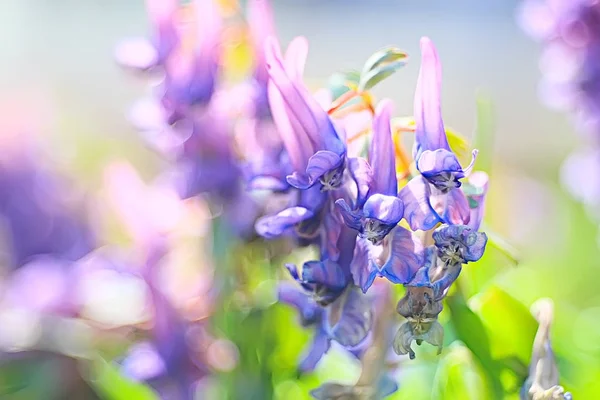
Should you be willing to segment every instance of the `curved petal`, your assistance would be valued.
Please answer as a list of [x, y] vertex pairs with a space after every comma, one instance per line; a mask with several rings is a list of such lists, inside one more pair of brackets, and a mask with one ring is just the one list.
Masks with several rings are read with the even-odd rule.
[[333, 213], [326, 213], [323, 219], [323, 228], [321, 238], [321, 255], [323, 259], [331, 259], [329, 260], [337, 261], [339, 257], [338, 240], [341, 234], [342, 224]]
[[275, 82], [276, 78], [286, 81], [287, 78], [280, 59], [280, 52], [278, 43], [274, 38], [270, 38], [265, 46], [265, 54], [267, 61], [272, 60], [269, 69], [269, 75], [271, 78], [268, 85], [268, 98], [272, 116], [291, 161], [294, 170], [304, 170], [309, 157], [313, 151], [313, 147], [307, 134], [298, 121], [290, 116], [288, 101], [286, 101], [279, 87]]
[[287, 180], [289, 184], [299, 189], [307, 189], [314, 185], [325, 174], [339, 167], [343, 160], [344, 159], [337, 154], [329, 151], [323, 150], [317, 152], [309, 159], [305, 174], [299, 173], [297, 171], [287, 177]]
[[282, 211], [275, 215], [262, 217], [258, 219], [255, 225], [256, 230], [259, 235], [269, 239], [277, 237], [284, 233], [288, 229], [299, 223], [313, 217], [313, 212], [303, 207], [292, 207]]
[[450, 150], [446, 135], [442, 118], [441, 105], [441, 83], [442, 73], [437, 51], [432, 42], [429, 38], [423, 37], [420, 42], [421, 52], [421, 64], [414, 101], [415, 135], [415, 151], [414, 158], [418, 160], [418, 156], [422, 151], [429, 150], [443, 149]]
[[398, 192], [395, 161], [395, 155], [390, 121], [393, 108], [392, 102], [386, 99], [379, 103], [373, 122], [373, 137], [369, 151], [369, 162], [374, 172], [375, 192], [391, 196], [396, 196]]
[[361, 221], [362, 217], [360, 213], [352, 211], [349, 206], [344, 199], [338, 199], [335, 203], [343, 219], [345, 224], [352, 229], [359, 231], [361, 231], [362, 227]]
[[367, 160], [361, 157], [348, 159], [348, 169], [352, 177], [356, 184], [357, 190], [356, 208], [361, 208], [366, 200], [370, 190], [374, 187], [375, 181], [374, 183], [373, 171]]
[[[292, 78], [273, 48], [277, 46], [275, 38], [270, 38], [266, 46], [266, 57], [269, 75], [274, 86], [276, 86], [286, 106], [287, 113], [297, 121], [307, 137], [311, 140], [317, 150], [329, 149], [325, 144], [332, 140], [335, 145], [335, 140], [340, 141], [333, 125], [327, 114], [319, 105], [309, 92], [304, 86], [302, 82], [295, 80], [297, 73], [295, 70]], [[342, 154], [338, 150], [339, 145], [330, 149]]]
[[438, 149], [433, 151], [426, 150], [422, 152], [417, 161], [417, 169], [425, 176], [433, 176], [445, 172], [462, 173], [462, 168], [455, 154], [445, 149]]
[[330, 343], [331, 339], [327, 335], [322, 329], [318, 329], [316, 332], [308, 352], [303, 358], [300, 364], [299, 369], [303, 372], [309, 372], [313, 370], [324, 354], [328, 351], [330, 347]]
[[429, 201], [430, 193], [430, 184], [421, 176], [417, 176], [410, 181], [406, 186], [402, 188], [398, 196], [404, 205], [404, 217], [412, 230], [428, 230], [433, 228], [440, 220], [432, 208]]
[[281, 282], [278, 287], [278, 300], [294, 307], [301, 314], [303, 321], [309, 321], [314, 319], [318, 314], [320, 310], [319, 306], [315, 302], [306, 292], [300, 289], [298, 285], [291, 282]]
[[379, 272], [379, 268], [375, 263], [371, 254], [372, 244], [370, 241], [362, 238], [357, 238], [354, 254], [352, 261], [350, 264], [350, 269], [354, 282], [362, 289], [363, 293], [366, 293], [373, 283]]
[[432, 284], [432, 288], [434, 289], [435, 297], [435, 301], [441, 300], [446, 294], [449, 288], [456, 280], [460, 274], [462, 268], [460, 264], [456, 264], [448, 267], [448, 268], [443, 276]]
[[396, 227], [391, 233], [390, 244], [390, 256], [382, 268], [382, 275], [394, 283], [401, 284], [406, 284], [412, 279], [424, 262], [423, 243], [413, 233], [401, 227]]
[[360, 344], [368, 335], [371, 329], [373, 320], [373, 312], [371, 308], [371, 303], [368, 297], [362, 294], [357, 287], [349, 287], [346, 291], [332, 306], [327, 309], [328, 315], [328, 320], [330, 329], [329, 333], [331, 337], [346, 347], [354, 347]]
[[393, 225], [398, 223], [402, 219], [404, 211], [404, 206], [402, 200], [395, 196], [391, 196], [380, 194], [375, 194], [370, 196], [364, 205], [363, 212], [364, 217], [369, 218], [374, 218], [388, 225]]
[[284, 64], [287, 72], [291, 79], [296, 82], [302, 84], [303, 75], [306, 62], [308, 55], [309, 45], [307, 39], [301, 36], [296, 37], [289, 43], [284, 56]]
[[304, 263], [302, 271], [302, 280], [307, 283], [319, 284], [331, 289], [343, 289], [348, 284], [348, 279], [342, 268], [337, 263], [330, 260], [323, 261], [311, 261]]
[[264, 50], [265, 43], [268, 38], [275, 35], [274, 21], [272, 9], [269, 0], [250, 0], [247, 4], [248, 25], [254, 51], [256, 65], [254, 75], [255, 79], [262, 84], [266, 84], [268, 80]]
[[443, 216], [444, 220], [449, 224], [468, 224], [470, 220], [470, 210], [469, 203], [463, 191], [457, 188], [449, 191], [446, 196], [446, 204]]

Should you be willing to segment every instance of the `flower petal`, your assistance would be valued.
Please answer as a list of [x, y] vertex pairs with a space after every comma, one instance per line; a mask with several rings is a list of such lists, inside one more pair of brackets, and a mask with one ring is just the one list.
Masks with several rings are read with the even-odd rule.
[[266, 40], [270, 37], [275, 35], [274, 21], [272, 9], [269, 0], [251, 0], [247, 2], [248, 25], [254, 51], [255, 63], [256, 63], [254, 75], [255, 79], [262, 84], [266, 84], [268, 80], [268, 76], [264, 51], [264, 47]]
[[343, 289], [348, 284], [348, 278], [341, 267], [336, 262], [329, 260], [323, 261], [311, 261], [304, 263], [302, 270], [302, 280], [307, 283], [319, 284], [331, 289]]
[[369, 162], [374, 172], [374, 192], [392, 196], [397, 196], [397, 184], [395, 160], [395, 155], [390, 122], [393, 105], [391, 101], [386, 99], [381, 102], [378, 107], [373, 122], [373, 137], [369, 151]]
[[424, 261], [423, 246], [422, 242], [411, 232], [401, 227], [396, 227], [391, 233], [390, 244], [390, 256], [382, 268], [382, 275], [394, 283], [405, 284], [409, 282], [423, 264]]
[[444, 172], [460, 173], [462, 172], [462, 168], [455, 154], [445, 149], [438, 149], [433, 151], [426, 150], [422, 152], [417, 161], [417, 169], [425, 176], [434, 176]]
[[279, 46], [276, 40], [272, 38], [267, 43], [265, 49], [265, 53], [267, 60], [272, 60], [269, 69], [269, 75], [271, 78], [268, 85], [268, 98], [272, 116], [291, 161], [294, 170], [304, 170], [309, 157], [313, 152], [313, 147], [307, 134], [295, 117], [292, 117], [288, 107], [288, 101], [286, 101], [278, 85], [274, 84], [276, 79], [282, 80], [287, 83], [289, 80], [286, 75], [281, 62]]
[[300, 173], [297, 171], [287, 177], [287, 180], [289, 184], [299, 189], [305, 189], [309, 188], [319, 181], [319, 179], [328, 172], [338, 168], [344, 159], [337, 154], [330, 151], [323, 150], [317, 152], [309, 159], [305, 174]]
[[338, 240], [340, 236], [343, 223], [332, 213], [330, 212], [323, 217], [323, 228], [321, 238], [321, 255], [323, 259], [330, 259], [334, 261], [337, 261], [339, 257]]
[[[355, 347], [361, 343], [368, 335], [371, 329], [373, 320], [373, 314], [369, 298], [361, 293], [359, 288], [355, 287], [349, 287], [346, 291], [332, 306], [327, 309], [329, 316], [328, 320], [330, 324], [330, 335], [343, 346], [348, 347]], [[338, 319], [333, 322], [332, 319]], [[339, 315], [339, 319], [335, 317]]]
[[442, 118], [441, 105], [441, 80], [442, 76], [441, 67], [438, 57], [437, 51], [429, 38], [423, 37], [420, 42], [422, 56], [421, 57], [421, 66], [417, 84], [414, 102], [415, 132], [415, 151], [414, 158], [418, 160], [418, 156], [422, 151], [429, 150], [444, 149], [449, 150], [449, 145], [446, 136]]
[[404, 206], [402, 200], [395, 196], [391, 196], [380, 194], [374, 194], [369, 197], [363, 208], [364, 217], [369, 218], [374, 218], [388, 225], [397, 224], [402, 218], [404, 211]]
[[325, 353], [329, 350], [330, 346], [331, 339], [327, 335], [322, 329], [317, 329], [314, 336], [308, 352], [304, 357], [300, 364], [299, 369], [303, 372], [309, 372], [313, 371], [317, 364]]
[[357, 238], [352, 261], [350, 265], [350, 271], [355, 283], [362, 289], [363, 293], [366, 293], [373, 283], [379, 272], [379, 269], [373, 260], [373, 257], [371, 253], [372, 246], [373, 246], [371, 242], [362, 238]]
[[304, 321], [309, 321], [315, 318], [320, 310], [319, 306], [315, 302], [306, 292], [300, 289], [298, 285], [291, 282], [281, 282], [278, 287], [278, 297], [279, 301], [295, 307], [301, 315]]
[[273, 49], [277, 45], [275, 38], [270, 38], [266, 46], [266, 56], [269, 74], [271, 81], [278, 89], [287, 107], [288, 114], [299, 123], [300, 127], [318, 150], [330, 150], [341, 155], [345, 151], [334, 126], [327, 113], [317, 102], [304, 85], [302, 81], [298, 79], [297, 60], [302, 58], [303, 46], [303, 39], [297, 38], [290, 45], [297, 46], [298, 50], [293, 49], [292, 54], [286, 57], [293, 61], [285, 62], [296, 66], [289, 72], [284, 66], [281, 60]]
[[431, 193], [429, 185], [422, 176], [417, 176], [410, 181], [406, 186], [402, 188], [398, 196], [402, 201], [404, 205], [404, 217], [408, 223], [412, 230], [428, 230], [433, 228], [440, 220], [430, 205], [429, 198]]
[[465, 195], [459, 188], [451, 190], [446, 194], [446, 207], [443, 215], [444, 221], [450, 224], [468, 224], [470, 219], [470, 209], [468, 201]]
[[348, 169], [352, 177], [356, 184], [357, 190], [356, 208], [361, 208], [366, 200], [370, 190], [375, 185], [373, 171], [367, 160], [361, 157], [348, 159]]
[[292, 227], [297, 224], [313, 217], [313, 212], [303, 207], [292, 207], [284, 210], [275, 215], [262, 217], [256, 222], [255, 227], [258, 234], [268, 239], [271, 239], [279, 236]]
[[294, 38], [289, 44], [285, 52], [284, 61], [285, 69], [292, 80], [302, 85], [304, 70], [308, 54], [308, 40], [304, 37], [300, 36]]
[[338, 199], [335, 203], [343, 219], [345, 224], [352, 229], [359, 231], [362, 229], [361, 219], [362, 215], [359, 213], [352, 211], [349, 206], [344, 199]]

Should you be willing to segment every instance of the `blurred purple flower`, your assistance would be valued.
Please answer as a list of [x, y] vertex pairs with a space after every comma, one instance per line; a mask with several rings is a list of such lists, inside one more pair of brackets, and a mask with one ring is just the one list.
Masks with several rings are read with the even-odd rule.
[[308, 189], [317, 184], [323, 191], [339, 188], [343, 182], [346, 152], [344, 141], [325, 110], [319, 104], [302, 82], [302, 77], [309, 45], [304, 37], [297, 37], [289, 44], [284, 62], [276, 38], [270, 38], [265, 45], [265, 51], [270, 81], [268, 90], [271, 111], [289, 156], [294, 172], [286, 178], [288, 183], [299, 189]]
[[74, 261], [91, 251], [94, 246], [95, 239], [91, 228], [84, 217], [85, 213], [85, 204], [80, 194], [61, 177], [51, 171], [41, 162], [34, 146], [20, 152], [14, 148], [4, 148], [3, 152], [7, 151], [9, 155], [0, 157], [0, 225], [5, 233], [10, 257], [10, 264], [14, 267], [20, 267], [33, 257], [40, 255], [49, 255], [60, 259]]
[[463, 192], [459, 189], [461, 185], [460, 179], [464, 178], [473, 165], [477, 151], [473, 150], [473, 160], [467, 168], [463, 169], [456, 157], [449, 147], [442, 119], [440, 94], [441, 90], [441, 67], [436, 49], [429, 38], [423, 37], [421, 41], [422, 62], [415, 97], [415, 144], [413, 155], [420, 175], [412, 179], [401, 191], [399, 195], [405, 206], [405, 218], [413, 230], [427, 230], [432, 228], [439, 222], [458, 224], [468, 223], [470, 218], [469, 205]]

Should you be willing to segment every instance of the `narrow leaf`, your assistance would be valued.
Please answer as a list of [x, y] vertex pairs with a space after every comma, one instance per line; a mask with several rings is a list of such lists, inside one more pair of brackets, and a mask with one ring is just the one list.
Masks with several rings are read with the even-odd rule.
[[479, 152], [476, 167], [477, 170], [483, 171], [489, 174], [492, 166], [493, 144], [495, 136], [495, 126], [493, 105], [490, 99], [483, 94], [479, 93], [476, 100], [477, 108], [477, 125], [474, 137], [474, 148], [478, 148]]

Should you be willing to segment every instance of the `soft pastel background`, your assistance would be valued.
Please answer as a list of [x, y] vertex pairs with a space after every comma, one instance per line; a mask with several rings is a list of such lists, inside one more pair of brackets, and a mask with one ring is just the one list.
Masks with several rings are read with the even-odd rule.
[[[274, 0], [277, 28], [283, 43], [300, 34], [307, 37], [311, 46], [306, 75], [311, 86], [325, 85], [330, 74], [340, 69], [359, 68], [368, 56], [383, 45], [398, 45], [418, 61], [418, 40], [423, 34], [431, 37], [439, 49], [444, 71], [443, 108], [446, 123], [468, 137], [475, 129], [477, 92], [493, 101], [495, 130], [492, 179], [486, 221], [490, 229], [503, 236], [517, 249], [521, 263], [515, 267], [493, 247], [483, 261], [466, 268], [459, 281], [467, 293], [475, 294], [470, 305], [487, 325], [493, 355], [519, 355], [524, 363], [529, 355], [535, 325], [524, 310], [539, 297], [551, 297], [555, 303], [553, 342], [561, 370], [562, 382], [577, 399], [594, 399], [600, 391], [600, 296], [597, 287], [599, 249], [596, 228], [580, 206], [559, 186], [559, 165], [579, 140], [566, 116], [549, 111], [541, 105], [537, 94], [539, 48], [516, 25], [514, 0], [460, 0], [454, 1], [362, 0]], [[123, 116], [128, 106], [146, 90], [144, 81], [122, 72], [112, 60], [114, 45], [121, 37], [146, 33], [147, 23], [142, 1], [106, 0], [1, 0], [0, 11], [0, 128], [23, 123], [50, 139], [47, 151], [60, 169], [65, 170], [93, 194], [99, 191], [104, 169], [111, 161], [128, 159], [146, 179], [153, 176], [160, 168], [160, 160], [146, 148]], [[275, 347], [268, 361], [248, 359], [239, 368], [256, 369], [245, 381], [230, 375], [232, 385], [271, 386], [275, 389], [246, 389], [253, 397], [236, 397], [245, 390], [229, 392], [231, 398], [259, 398], [300, 399], [323, 378], [351, 381], [359, 368], [334, 351], [319, 365], [316, 375], [297, 379], [292, 367], [307, 337], [294, 322], [293, 312], [282, 306], [273, 306], [258, 319], [236, 320], [232, 310], [220, 309], [216, 313], [237, 326], [237, 337], [229, 337], [240, 346], [257, 347], [257, 343], [243, 343], [244, 334], [259, 328], [271, 330], [255, 340], [265, 348]], [[444, 373], [436, 372], [432, 348], [423, 347], [416, 362], [403, 362], [398, 377], [401, 389], [393, 399], [484, 398], [470, 394], [453, 375], [481, 374], [477, 365], [457, 349], [441, 360], [449, 365]], [[410, 64], [375, 90], [375, 94], [395, 99], [397, 115], [410, 115], [419, 62]], [[0, 398], [15, 399], [38, 398], [35, 394], [10, 394], [2, 389], [11, 385], [0, 378]], [[257, 272], [254, 287], [274, 274]], [[481, 379], [467, 379], [463, 385], [481, 385]], [[218, 390], [208, 398], [225, 398], [225, 392]], [[514, 305], [505, 299], [506, 293], [523, 304]], [[474, 343], [483, 339], [471, 332]]]

